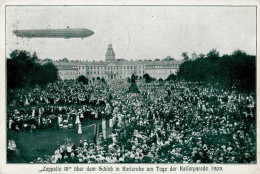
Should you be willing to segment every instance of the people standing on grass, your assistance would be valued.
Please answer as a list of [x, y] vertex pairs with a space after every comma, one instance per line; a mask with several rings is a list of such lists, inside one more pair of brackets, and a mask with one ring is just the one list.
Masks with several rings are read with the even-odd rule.
[[[243, 93], [233, 90], [225, 90], [210, 84], [199, 85], [195, 82], [185, 82], [181, 81], [173, 83], [166, 82], [162, 83], [153, 82], [148, 84], [138, 84], [140, 94], [134, 95], [127, 93], [130, 84], [111, 82], [107, 84], [97, 84], [94, 89], [92, 85], [85, 85], [74, 82], [59, 82], [47, 85], [45, 89], [37, 87], [27, 94], [19, 93], [18, 98], [25, 100], [24, 96], [28, 97], [27, 102], [31, 105], [15, 110], [11, 108], [8, 112], [9, 128], [19, 131], [28, 128], [34, 124], [37, 129], [68, 126], [72, 124], [80, 135], [82, 132], [82, 125], [86, 119], [109, 119], [109, 127], [113, 130], [111, 136], [99, 140], [98, 144], [94, 144], [76, 147], [68, 153], [65, 148], [60, 148], [59, 153], [55, 151], [54, 156], [48, 160], [56, 162], [72, 162], [96, 163], [105, 162], [118, 163], [122, 162], [155, 163], [256, 163], [256, 134], [255, 130], [256, 108], [256, 95]], [[54, 97], [57, 105], [51, 104]], [[31, 104], [34, 108], [34, 115], [32, 110]]]

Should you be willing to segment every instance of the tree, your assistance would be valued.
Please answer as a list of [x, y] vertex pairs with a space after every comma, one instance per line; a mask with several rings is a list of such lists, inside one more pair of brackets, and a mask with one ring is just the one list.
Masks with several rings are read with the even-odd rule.
[[76, 81], [81, 82], [84, 84], [88, 84], [88, 77], [87, 79], [84, 75], [80, 75], [76, 80]]
[[205, 58], [205, 55], [201, 53], [201, 54], [198, 55], [198, 58]]
[[31, 58], [31, 54], [28, 52], [24, 50], [18, 51], [20, 50], [16, 50], [11, 53], [10, 54], [10, 59], [7, 59], [7, 85], [8, 89], [22, 88], [23, 87], [27, 85], [28, 86], [29, 75], [33, 73], [29, 73], [32, 69], [34, 63], [35, 63], [33, 59]]
[[68, 58], [63, 58], [62, 61], [65, 62], [69, 62]]
[[177, 79], [177, 75], [173, 74], [170, 74], [166, 79], [166, 81], [175, 81]]
[[143, 79], [144, 78], [146, 83], [149, 83], [154, 80], [150, 77], [150, 75], [146, 73], [146, 74], [143, 75]]
[[176, 60], [170, 56], [167, 56], [167, 57], [162, 60], [165, 61], [171, 61]]
[[97, 80], [100, 80], [100, 77], [98, 75]]
[[9, 89], [24, 88], [29, 88], [34, 86], [35, 85], [43, 85], [47, 83], [56, 81], [58, 78], [58, 69], [50, 62], [42, 65], [36, 62], [38, 60], [37, 55], [35, 52], [31, 56], [30, 52], [28, 52], [24, 50], [15, 50], [10, 54], [10, 58], [8, 59], [7, 60], [7, 87], [9, 91]]
[[256, 56], [253, 56], [249, 55], [243, 51], [239, 50], [235, 50], [230, 57], [231, 57], [231, 63], [230, 70], [232, 77], [233, 83], [237, 88], [249, 91], [250, 90], [255, 90], [256, 86]]
[[155, 61], [159, 61], [161, 60], [157, 58], [156, 60], [155, 58]]
[[55, 82], [58, 78], [58, 70], [56, 66], [51, 62], [50, 62], [48, 63], [47, 63], [43, 65], [42, 66], [43, 71], [42, 71], [45, 77], [45, 81], [46, 83], [50, 83]]
[[34, 61], [39, 60], [37, 55], [35, 51], [32, 56], [32, 58]]
[[42, 65], [36, 65], [32, 68], [34, 69], [33, 71], [34, 73], [30, 75], [30, 83], [28, 84], [34, 85], [38, 84], [39, 85], [43, 85], [45, 84], [54, 82], [58, 80], [58, 70], [56, 66], [51, 62], [49, 62]]
[[46, 58], [42, 61], [51, 62], [52, 62], [52, 59], [48, 58]]
[[104, 78], [103, 76], [101, 79], [101, 80], [103, 83], [107, 83], [106, 82]]
[[215, 49], [211, 49], [209, 53], [208, 52], [207, 57], [214, 61], [216, 61], [219, 57], [219, 52]]
[[92, 79], [93, 83], [95, 81], [95, 77], [93, 77]]
[[256, 56], [252, 55], [249, 55], [244, 52], [240, 50], [236, 50], [230, 55], [226, 55], [220, 56], [218, 51], [215, 49], [211, 49], [206, 58], [201, 54], [198, 59], [183, 62], [180, 66], [177, 75], [179, 79], [183, 79], [189, 81], [193, 81], [203, 83], [209, 83], [213, 84], [216, 83], [221, 85], [225, 87], [231, 88], [235, 87], [239, 90], [243, 90], [250, 91], [255, 90], [256, 84]]
[[185, 60], [189, 60], [189, 57], [187, 52], [183, 52], [182, 55], [183, 59]]
[[164, 81], [163, 80], [162, 78], [158, 78], [160, 79], [158, 80], [160, 83]]
[[237, 50], [235, 50], [232, 54], [232, 56], [238, 56], [245, 57], [249, 55], [245, 54], [247, 53], [239, 49]]

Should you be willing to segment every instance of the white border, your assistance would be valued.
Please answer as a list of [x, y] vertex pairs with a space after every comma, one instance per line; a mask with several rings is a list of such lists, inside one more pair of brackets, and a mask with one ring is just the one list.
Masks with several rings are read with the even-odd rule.
[[[255, 6], [259, 7], [260, 1], [254, 0], [241, 1], [237, 0], [221, 0], [217, 1], [193, 0], [178, 0], [174, 1], [166, 0], [161, 1], [157, 0], [151, 0], [147, 1], [141, 0], [127, 0], [129, 1], [109, 0], [111, 1], [103, 0], [58, 0], [0, 0], [0, 73], [0, 90], [1, 88], [0, 96], [0, 127], [0, 174], [30, 173], [39, 173], [39, 170], [43, 169], [43, 166], [49, 167], [53, 167], [60, 166], [60, 167], [69, 166], [73, 167], [77, 166], [86, 168], [88, 166], [94, 166], [98, 168], [98, 166], [112, 166], [115, 168], [117, 166], [131, 166], [154, 167], [158, 166], [163, 167], [168, 167], [172, 166], [176, 167], [185, 166], [206, 166], [210, 168], [212, 166], [222, 166], [225, 172], [179, 172], [181, 171], [173, 172], [159, 172], [153, 171], [156, 173], [221, 173], [248, 174], [260, 174], [260, 153], [259, 149], [260, 149], [258, 141], [259, 141], [260, 129], [260, 118], [257, 119], [257, 150], [257, 164], [249, 164], [251, 165], [243, 164], [234, 164], [230, 165], [224, 164], [211, 165], [207, 164], [198, 165], [194, 164], [185, 165], [177, 164], [179, 165], [171, 164], [89, 164], [91, 165], [85, 164], [39, 164], [6, 164], [6, 122], [5, 117], [6, 109], [5, 98], [6, 100], [5, 85], [6, 80], [5, 73], [6, 69], [5, 68], [5, 6], [8, 5], [230, 5], [234, 6], [238, 5]], [[90, 172], [86, 171], [82, 172], [75, 172], [50, 172], [53, 173], [110, 173], [112, 172]], [[259, 40], [259, 33], [260, 29], [258, 24], [257, 29], [257, 40]], [[257, 82], [259, 81], [259, 71], [257, 67]], [[257, 46], [257, 55], [260, 55], [259, 52], [259, 46]], [[137, 173], [153, 173], [153, 172], [134, 172]], [[259, 20], [259, 9], [257, 9], [257, 15]], [[259, 94], [259, 88], [257, 84], [257, 94]], [[260, 63], [257, 60], [257, 66], [258, 68]], [[257, 101], [259, 101], [260, 94], [257, 97]], [[257, 102], [257, 108], [259, 108], [259, 102]], [[114, 173], [121, 173], [114, 170], [113, 172]], [[131, 172], [120, 172], [123, 173], [133, 173]], [[46, 172], [40, 172], [43, 173], [48, 173]]]

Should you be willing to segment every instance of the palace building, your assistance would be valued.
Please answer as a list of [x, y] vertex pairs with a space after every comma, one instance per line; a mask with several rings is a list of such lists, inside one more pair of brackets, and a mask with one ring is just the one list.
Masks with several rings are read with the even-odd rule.
[[185, 60], [169, 60], [171, 59], [163, 60], [153, 60], [155, 61], [147, 60], [140, 60], [132, 61], [121, 59], [115, 59], [115, 55], [116, 56], [111, 43], [108, 46], [105, 56], [105, 61], [56, 61], [52, 63], [58, 68], [59, 72], [59, 76], [62, 80], [66, 80], [75, 79], [81, 75], [83, 75], [90, 79], [100, 77], [98, 78], [103, 78], [107, 80], [120, 79], [126, 79], [133, 74], [139, 77], [144, 75], [146, 73], [152, 77], [158, 79], [160, 78], [165, 79], [171, 74], [176, 74], [179, 68], [179, 65]]

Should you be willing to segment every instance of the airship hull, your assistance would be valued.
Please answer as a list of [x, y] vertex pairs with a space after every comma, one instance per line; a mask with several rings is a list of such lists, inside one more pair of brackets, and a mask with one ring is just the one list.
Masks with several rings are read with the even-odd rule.
[[85, 38], [93, 35], [94, 33], [94, 32], [88, 29], [83, 28], [80, 28], [76, 29], [43, 29], [25, 30], [13, 30], [13, 32], [17, 37], [36, 38], [63, 38], [67, 39], [74, 38]]

